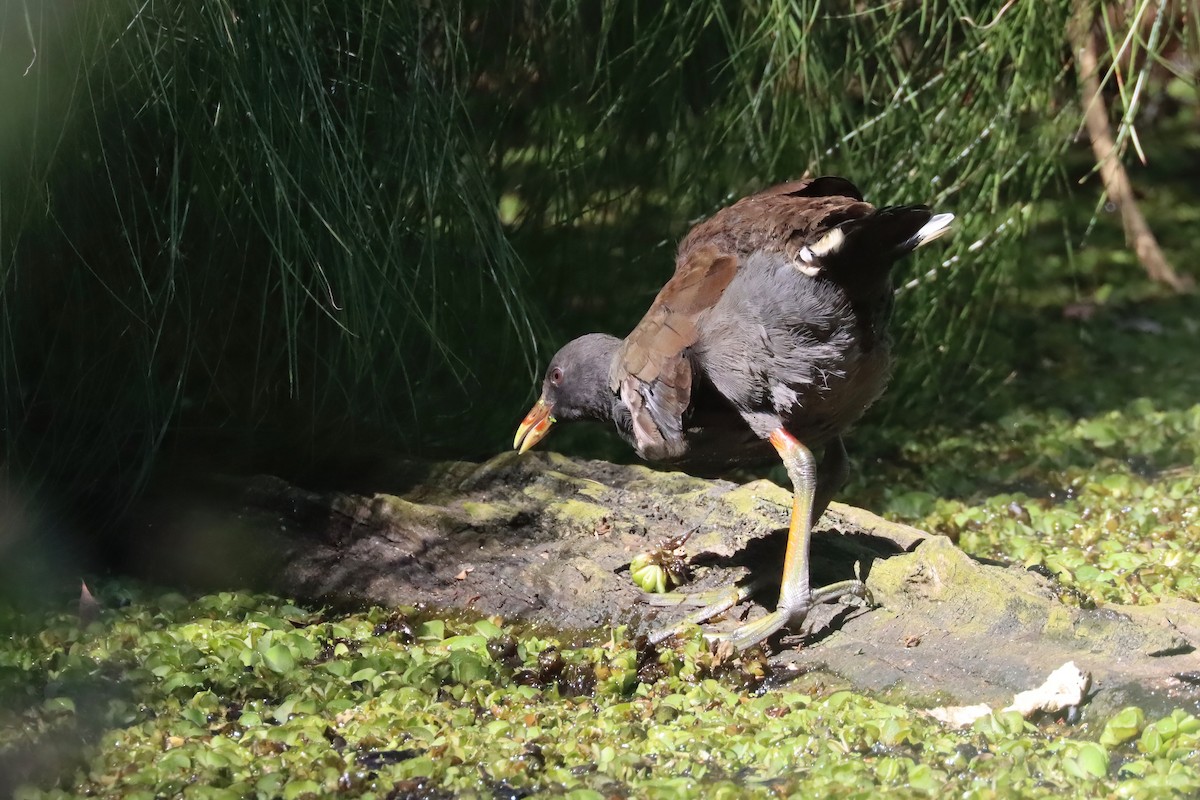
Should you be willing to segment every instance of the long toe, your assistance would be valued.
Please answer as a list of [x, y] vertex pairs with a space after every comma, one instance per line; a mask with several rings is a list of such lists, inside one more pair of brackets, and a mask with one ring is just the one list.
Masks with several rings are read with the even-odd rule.
[[765, 616], [745, 624], [727, 634], [712, 637], [726, 640], [738, 650], [743, 650], [764, 642], [777, 632], [786, 627], [791, 628], [797, 627], [802, 623], [807, 611], [799, 612], [783, 609], [778, 609]]
[[662, 602], [660, 598], [668, 598], [672, 595], [652, 595], [648, 602], [658, 605], [692, 605], [692, 597], [708, 600], [707, 604], [670, 626], [652, 631], [648, 637], [651, 643], [657, 643], [684, 632], [690, 627], [710, 620], [723, 614], [750, 596], [759, 587], [760, 581], [753, 581], [749, 583], [710, 592], [673, 595], [678, 599]]
[[784, 627], [797, 632], [814, 606], [825, 603], [833, 603], [849, 597], [857, 598], [869, 604], [873, 604], [870, 592], [861, 580], [847, 580], [832, 584], [813, 591], [808, 599], [795, 603], [790, 607], [781, 606], [766, 616], [745, 624], [727, 634], [719, 634], [710, 638], [726, 640], [740, 650], [762, 643]]
[[848, 597], [853, 597], [863, 601], [866, 605], [871, 606], [875, 605], [872, 595], [864, 582], [856, 579], [851, 579], [828, 585], [813, 591], [811, 605], [836, 602]]
[[737, 603], [743, 598], [739, 596], [739, 588], [734, 586], [709, 591], [693, 592], [686, 592], [648, 593], [644, 598], [644, 602], [652, 606], [667, 607], [678, 607], [685, 606], [706, 609], [710, 607], [716, 609], [709, 616], [700, 618], [699, 621], [704, 621], [721, 613]]

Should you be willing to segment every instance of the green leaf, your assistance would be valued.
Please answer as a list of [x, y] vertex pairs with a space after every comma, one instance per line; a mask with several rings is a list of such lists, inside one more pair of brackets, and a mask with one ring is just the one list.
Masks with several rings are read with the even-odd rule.
[[1138, 748], [1147, 755], [1153, 757], [1157, 757], [1162, 755], [1168, 747], [1169, 739], [1165, 737], [1160, 729], [1157, 725], [1151, 725], [1144, 730], [1138, 744]]
[[163, 773], [190, 770], [192, 765], [191, 759], [184, 753], [179, 750], [172, 750], [164, 755], [155, 762], [159, 770]]
[[914, 789], [931, 793], [937, 790], [944, 783], [945, 773], [935, 774], [934, 770], [927, 764], [921, 763], [910, 767], [908, 775], [908, 784]]
[[160, 690], [165, 693], [169, 694], [180, 688], [193, 687], [201, 684], [201, 678], [198, 676], [186, 671], [177, 671], [170, 674], [160, 686]]
[[210, 749], [206, 749], [197, 752], [194, 760], [196, 764], [205, 768], [215, 770], [224, 768], [230, 766], [231, 762], [230, 758], [224, 754]]
[[1140, 708], [1130, 706], [1123, 709], [1107, 721], [1099, 738], [1100, 744], [1110, 747], [1120, 744], [1137, 736], [1145, 724], [1144, 712]]
[[296, 661], [290, 649], [286, 646], [282, 644], [273, 644], [263, 654], [264, 663], [273, 671], [279, 674], [285, 674], [290, 672], [296, 667]]
[[605, 800], [605, 796], [601, 793], [593, 789], [580, 788], [568, 792], [564, 795], [566, 800]]
[[48, 711], [63, 711], [76, 712], [76, 707], [72, 698], [63, 696], [49, 698], [43, 702], [43, 708]]
[[489, 670], [482, 657], [475, 653], [465, 650], [456, 650], [449, 654], [448, 661], [451, 666], [451, 676], [455, 683], [465, 684], [483, 680], [489, 676]]
[[294, 712], [296, 706], [301, 699], [297, 696], [293, 695], [286, 698], [279, 704], [271, 716], [277, 722], [281, 724], [287, 722]]
[[257, 779], [255, 786], [260, 795], [271, 797], [277, 796], [286, 778], [280, 773], [269, 773]]
[[487, 638], [482, 635], [460, 635], [447, 638], [443, 641], [443, 645], [449, 650], [468, 650], [484, 656], [487, 652]]
[[483, 619], [476, 622], [474, 626], [476, 632], [487, 639], [492, 639], [503, 635], [503, 629], [499, 626], [487, 619]]
[[294, 781], [289, 781], [284, 788], [283, 795], [286, 800], [292, 800], [304, 794], [308, 794], [321, 795], [321, 785], [312, 780], [296, 780]]
[[203, 726], [207, 724], [207, 715], [202, 709], [192, 707], [184, 709], [179, 713], [182, 718], [191, 722], [197, 726]]
[[1177, 709], [1171, 713], [1174, 718], [1178, 714], [1177, 723], [1177, 728], [1180, 733], [1187, 734], [1194, 734], [1200, 732], [1200, 719], [1195, 716], [1180, 709]]
[[1087, 773], [1097, 778], [1107, 777], [1109, 766], [1109, 756], [1107, 750], [1099, 745], [1092, 743], [1084, 743], [1080, 748], [1076, 758], [1078, 765]]
[[210, 786], [193, 786], [188, 787], [185, 796], [190, 800], [237, 800], [246, 796], [246, 791], [239, 792], [229, 788]]
[[1080, 423], [1076, 430], [1080, 437], [1091, 442], [1095, 446], [1102, 449], [1111, 447], [1120, 439], [1113, 422], [1106, 418], [1097, 418]]
[[905, 519], [921, 519], [933, 511], [937, 498], [928, 492], [914, 490], [896, 494], [888, 498], [887, 502], [886, 511]]
[[445, 622], [441, 620], [428, 620], [419, 625], [416, 632], [417, 637], [421, 639], [433, 639], [440, 640], [445, 638]]
[[875, 772], [880, 781], [886, 784], [890, 784], [895, 783], [906, 770], [901, 760], [894, 758], [886, 757], [878, 760], [875, 766]]
[[320, 667], [330, 674], [341, 678], [345, 678], [350, 674], [351, 664], [343, 660], [334, 660], [323, 663]]

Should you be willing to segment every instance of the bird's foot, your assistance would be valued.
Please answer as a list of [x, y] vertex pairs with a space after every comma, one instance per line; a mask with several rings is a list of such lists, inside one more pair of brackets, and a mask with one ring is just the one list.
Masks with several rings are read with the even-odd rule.
[[715, 618], [737, 605], [753, 594], [761, 585], [761, 581], [753, 581], [748, 583], [706, 592], [678, 593], [651, 595], [646, 599], [649, 604], [660, 606], [700, 606], [700, 608], [671, 626], [653, 631], [649, 635], [650, 642], [654, 644], [684, 632], [687, 628]]
[[737, 649], [742, 650], [763, 642], [780, 630], [786, 627], [795, 631], [802, 625], [812, 608], [820, 604], [836, 602], [848, 597], [854, 597], [872, 606], [874, 601], [864, 581], [853, 579], [834, 583], [811, 592], [808, 597], [787, 605], [782, 603], [772, 612], [763, 617], [747, 623], [728, 633], [714, 635], [708, 638], [727, 641]]
[[[742, 650], [763, 642], [785, 627], [797, 629], [804, 621], [813, 607], [820, 604], [835, 602], [847, 597], [853, 597], [873, 606], [873, 599], [865, 583], [856, 579], [834, 583], [811, 592], [810, 597], [787, 606], [781, 605], [772, 612], [726, 633], [705, 634], [708, 639], [715, 641], [727, 641], [737, 649]], [[674, 625], [651, 633], [650, 642], [657, 643], [682, 632], [692, 625], [707, 621], [727, 611], [751, 595], [758, 586], [758, 581], [744, 585], [697, 595], [714, 601]], [[694, 595], [676, 595], [681, 599], [662, 604], [687, 604]]]

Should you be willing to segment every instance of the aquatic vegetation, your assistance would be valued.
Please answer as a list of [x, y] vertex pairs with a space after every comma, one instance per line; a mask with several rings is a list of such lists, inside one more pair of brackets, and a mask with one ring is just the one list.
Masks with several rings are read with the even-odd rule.
[[369, 797], [525, 796], [539, 792], [585, 799], [618, 796], [681, 797], [871, 796], [881, 790], [913, 798], [949, 790], [962, 797], [1093, 795], [1100, 780], [1117, 796], [1145, 796], [1145, 792], [1200, 791], [1200, 720], [1181, 711], [1148, 722], [1138, 709], [1124, 709], [1095, 731], [1048, 721], [1035, 725], [1010, 712], [988, 716], [964, 732], [949, 731], [917, 710], [844, 691], [809, 694], [781, 686], [759, 650], [736, 657], [714, 651], [697, 635], [668, 650], [625, 639], [622, 630], [566, 636], [462, 614], [443, 619], [412, 609], [341, 613], [303, 608], [272, 597], [227, 592], [190, 599], [137, 586], [108, 583], [98, 595], [109, 609], [82, 630], [75, 615], [2, 620], [16, 631], [0, 648], [0, 764], [23, 771], [38, 750], [76, 740], [82, 748], [78, 760], [66, 760], [62, 778], [26, 773], [27, 783], [16, 797], [315, 797], [336, 794]]

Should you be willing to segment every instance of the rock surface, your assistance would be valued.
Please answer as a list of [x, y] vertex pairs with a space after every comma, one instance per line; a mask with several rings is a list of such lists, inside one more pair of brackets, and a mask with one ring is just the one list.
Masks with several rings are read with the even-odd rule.
[[[323, 602], [462, 607], [571, 628], [627, 623], [636, 632], [671, 623], [687, 609], [651, 606], [629, 578], [631, 557], [691, 531], [683, 548], [695, 576], [685, 592], [721, 587], [750, 576], [777, 579], [785, 539], [791, 493], [765, 480], [742, 484], [538, 453], [500, 455], [485, 463], [401, 464], [372, 480], [375, 493], [313, 493], [269, 477], [223, 482], [222, 501], [175, 505], [135, 548], [147, 558], [146, 570], [211, 586], [256, 587]], [[805, 633], [776, 640], [777, 663], [793, 666], [813, 679], [930, 703], [1008, 703], [1014, 693], [1039, 685], [1049, 673], [1070, 659], [1093, 676], [1092, 708], [1102, 714], [1129, 703], [1200, 710], [1200, 653], [1200, 605], [1180, 600], [1147, 607], [1106, 606], [1088, 611], [1063, 602], [1055, 582], [1023, 569], [979, 563], [946, 540], [835, 502], [824, 516], [813, 539], [814, 586], [862, 574], [879, 607], [823, 606], [813, 613]], [[767, 588], [735, 614], [761, 614], [776, 590]], [[707, 627], [731, 627], [737, 620], [724, 620]]]

